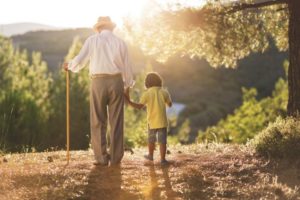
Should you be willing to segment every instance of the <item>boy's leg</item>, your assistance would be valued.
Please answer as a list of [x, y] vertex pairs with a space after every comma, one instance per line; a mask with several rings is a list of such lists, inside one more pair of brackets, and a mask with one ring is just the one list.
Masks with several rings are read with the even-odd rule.
[[156, 137], [156, 133], [157, 129], [150, 129], [149, 127], [148, 132], [148, 155], [145, 155], [144, 157], [149, 160], [153, 160], [153, 158], [155, 147]]
[[167, 128], [160, 128], [162, 129], [158, 129], [158, 142], [160, 145], [160, 151], [161, 161], [164, 161], [165, 159], [166, 151], [167, 147], [166, 149], [167, 139]]
[[155, 148], [155, 143], [148, 143], [148, 145], [149, 157], [153, 159], [153, 156]]
[[164, 144], [160, 143], [160, 151], [161, 161], [164, 161], [165, 160], [166, 150], [166, 144]]

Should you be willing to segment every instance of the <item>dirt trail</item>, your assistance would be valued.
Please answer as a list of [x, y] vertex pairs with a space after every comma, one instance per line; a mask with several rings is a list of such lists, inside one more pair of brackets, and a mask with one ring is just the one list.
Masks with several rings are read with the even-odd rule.
[[161, 167], [158, 159], [153, 163], [144, 161], [142, 156], [147, 151], [143, 149], [135, 149], [134, 154], [126, 153], [122, 163], [119, 167], [96, 167], [92, 165], [93, 160], [92, 153], [87, 151], [81, 151], [71, 152], [72, 159], [69, 165], [65, 166], [65, 152], [58, 152], [6, 155], [7, 162], [0, 162], [0, 199], [84, 199], [107, 200], [122, 199], [126, 200], [137, 199], [252, 199], [300, 199], [299, 191], [294, 187], [300, 184], [299, 169], [298, 165], [283, 164], [273, 163], [254, 155], [252, 151], [243, 146], [231, 145], [217, 145], [213, 146], [195, 145], [184, 147], [180, 146], [170, 148], [171, 153], [167, 156], [171, 163], [168, 167]]

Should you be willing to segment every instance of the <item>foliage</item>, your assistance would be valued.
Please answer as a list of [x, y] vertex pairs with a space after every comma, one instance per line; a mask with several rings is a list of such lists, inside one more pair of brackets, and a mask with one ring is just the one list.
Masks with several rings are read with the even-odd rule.
[[[1, 86], [0, 95], [0, 150], [11, 152], [20, 151], [39, 151], [51, 148], [60, 149], [65, 147], [65, 118], [66, 106], [65, 102], [66, 88], [65, 72], [61, 70], [55, 72], [53, 76], [48, 71], [46, 63], [41, 58], [41, 54], [33, 52], [31, 57], [28, 57], [27, 51], [14, 50], [10, 40], [0, 36], [1, 51], [0, 52], [0, 68], [2, 73], [0, 75]], [[71, 149], [87, 149], [89, 145], [90, 126], [89, 121], [89, 83], [88, 66], [78, 74], [70, 73], [70, 95], [71, 137]], [[125, 139], [127, 147], [140, 146], [147, 144], [147, 125], [145, 112], [126, 107], [125, 110]], [[137, 76], [135, 90], [131, 93], [136, 102], [144, 87], [144, 81], [145, 73], [140, 74], [142, 75]], [[79, 38], [75, 38], [65, 59], [67, 61], [74, 57], [79, 51], [82, 46], [82, 44]]]
[[3, 97], [4, 91], [4, 89], [7, 85], [7, 77], [4, 76], [4, 74], [6, 74], [7, 69], [12, 65], [13, 57], [14, 57], [13, 46], [11, 42], [11, 41], [4, 37], [3, 38], [0, 34], [0, 45], [1, 43], [0, 50], [0, 90], [0, 98]]
[[300, 120], [295, 118], [289, 118], [283, 119], [278, 117], [275, 122], [268, 125], [268, 127], [261, 131], [251, 142], [254, 146], [257, 152], [261, 154], [266, 156], [270, 156], [280, 158], [299, 158], [300, 146]]
[[0, 74], [0, 78], [3, 82], [0, 95], [0, 122], [1, 120], [0, 129], [0, 148], [9, 151], [21, 151], [25, 149], [30, 150], [34, 148], [41, 148], [42, 143], [41, 142], [45, 135], [45, 124], [48, 118], [49, 100], [48, 102], [49, 90], [49, 86], [52, 80], [51, 76], [48, 72], [46, 63], [41, 60], [41, 54], [33, 52], [31, 57], [29, 59], [26, 51], [21, 52], [17, 50], [13, 50], [10, 40], [3, 38], [0, 39], [1, 47], [0, 56], [2, 60], [1, 65], [2, 74]]
[[[232, 6], [241, 3], [252, 3], [252, 0], [229, 1], [213, 0], [202, 6], [186, 6], [178, 4], [177, 6], [161, 6], [160, 3], [152, 9], [144, 13], [144, 19], [138, 22], [128, 19], [127, 24], [127, 29], [131, 38], [134, 43], [138, 43], [146, 54], [154, 57], [159, 61], [165, 63], [177, 57], [202, 58], [206, 60], [211, 66], [215, 67], [219, 66], [232, 67], [243, 66], [238, 61], [252, 54], [258, 54], [265, 53], [275, 45], [279, 51], [286, 51], [288, 47], [288, 13], [285, 5], [277, 5], [243, 11], [232, 12]], [[218, 94], [210, 96], [208, 101], [200, 99], [189, 104], [182, 116], [191, 118], [192, 130], [192, 135], [196, 135], [195, 127], [203, 129], [216, 123], [219, 119], [223, 118], [241, 103], [240, 92], [233, 91], [235, 83], [230, 84], [233, 80], [224, 78], [225, 74], [222, 78], [222, 83], [228, 84], [226, 88], [218, 85], [207, 91], [213, 91], [221, 90], [219, 98]], [[243, 77], [234, 76], [235, 80], [258, 74], [253, 72], [258, 68], [261, 69], [266, 66], [272, 66], [269, 64], [263, 65], [259, 62], [248, 67], [250, 72]], [[259, 79], [254, 77], [253, 81], [265, 81], [266, 85], [268, 77]], [[197, 84], [197, 89], [201, 91], [201, 84]], [[194, 72], [192, 79], [197, 73], [200, 78], [202, 74]], [[269, 70], [266, 69], [266, 75], [270, 75]], [[257, 85], [248, 86], [242, 85], [248, 87], [257, 87]], [[227, 97], [223, 97], [224, 93], [228, 93]], [[262, 97], [260, 91], [259, 92], [258, 98]], [[236, 88], [240, 91], [240, 86]], [[179, 92], [186, 93], [184, 90]], [[217, 83], [221, 83], [220, 79]], [[245, 80], [240, 81], [245, 83]], [[235, 102], [234, 107], [232, 102]]]
[[[88, 67], [86, 67], [79, 73], [73, 73], [69, 72], [70, 78], [70, 128], [70, 132], [71, 136], [70, 145], [72, 149], [84, 149], [88, 148], [89, 140], [89, 131], [90, 133], [89, 124], [89, 82]], [[50, 97], [51, 101], [51, 108], [48, 126], [49, 137], [48, 146], [63, 148], [65, 144], [66, 116], [66, 74], [61, 68], [57, 73], [54, 80], [51, 90], [52, 92]], [[79, 53], [82, 44], [79, 38], [75, 38], [64, 61], [68, 61], [74, 57]]]
[[[144, 13], [144, 19], [139, 23], [135, 23], [128, 18], [127, 28], [130, 33], [132, 40], [140, 44], [144, 52], [157, 58], [157, 60], [164, 62], [169, 58], [178, 54], [193, 57], [205, 58], [213, 67], [221, 66], [235, 67], [238, 60], [244, 58], [254, 52], [263, 52], [269, 47], [270, 37], [276, 42], [277, 47], [281, 50], [287, 50], [288, 44], [287, 34], [288, 28], [288, 14], [284, 6], [278, 5], [271, 6], [246, 12], [230, 12], [233, 3], [225, 3], [221, 0], [215, 0], [199, 7], [189, 7], [178, 4], [178, 7], [166, 7], [159, 5], [149, 11]], [[248, 0], [240, 0], [239, 3], [248, 2], [253, 2]]]
[[[147, 122], [146, 118], [145, 111], [137, 111], [132, 108], [126, 106], [125, 111], [125, 122], [124, 126], [125, 130], [125, 143], [126, 147], [138, 147], [147, 145]], [[142, 112], [143, 113], [138, 113], [138, 112]]]
[[[214, 125], [221, 119], [225, 117], [242, 104], [242, 96], [241, 87], [257, 87], [258, 99], [266, 96], [270, 96], [279, 77], [285, 76], [281, 64], [287, 57], [287, 53], [278, 52], [273, 42], [271, 48], [262, 54], [260, 53], [253, 54], [237, 63], [237, 69], [223, 68], [213, 68], [205, 61], [196, 58], [192, 59], [178, 55], [173, 56], [164, 64], [159, 63], [143, 55], [139, 47], [135, 43], [129, 46], [129, 50], [132, 60], [134, 72], [138, 75], [144, 71], [148, 59], [150, 60], [154, 71], [159, 72], [164, 79], [165, 84], [170, 92], [175, 102], [179, 102], [186, 105], [186, 109], [180, 114], [178, 122], [178, 128], [188, 117], [191, 127], [191, 141], [194, 141], [199, 129], [206, 129], [206, 127]], [[54, 72], [54, 84], [56, 83], [58, 74], [64, 75], [58, 67], [59, 63], [68, 52], [68, 47], [72, 46], [72, 39], [74, 35], [78, 35], [81, 40], [87, 37], [88, 30], [76, 30], [52, 31], [43, 31], [27, 33], [23, 35], [14, 36], [13, 41], [23, 49], [36, 49], [41, 51], [49, 66], [49, 70]], [[42, 43], [48, 37], [57, 39], [55, 41], [51, 39], [51, 43]], [[57, 61], [53, 64], [52, 57], [57, 57]], [[179, 130], [172, 130], [173, 134]], [[62, 98], [66, 94], [62, 92]], [[63, 50], [58, 48], [63, 46]], [[64, 85], [60, 87], [64, 90]], [[64, 78], [61, 83], [64, 84]]]
[[199, 132], [198, 140], [200, 141], [209, 140], [207, 141], [216, 140], [219, 142], [233, 142], [244, 143], [255, 136], [259, 132], [266, 126], [267, 126], [269, 122], [273, 122], [279, 116], [285, 116], [286, 112], [285, 110], [287, 102], [288, 95], [287, 82], [283, 79], [279, 79], [276, 84], [275, 89], [272, 96], [264, 98], [260, 100], [256, 99], [257, 95], [257, 91], [253, 88], [248, 90], [244, 88], [243, 91], [243, 104], [239, 108], [235, 110], [233, 114], [227, 116], [226, 119], [221, 120], [217, 125], [207, 128], [204, 132], [202, 131]]
[[191, 132], [190, 128], [191, 130], [190, 126], [190, 122], [187, 118], [184, 123], [181, 126], [178, 131], [178, 136], [177, 136], [179, 141], [184, 144], [188, 143], [190, 140], [190, 130]]

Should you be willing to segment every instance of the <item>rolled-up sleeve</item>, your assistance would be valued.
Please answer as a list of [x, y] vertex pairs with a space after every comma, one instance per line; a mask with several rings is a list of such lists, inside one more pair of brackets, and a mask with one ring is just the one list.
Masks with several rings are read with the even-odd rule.
[[68, 69], [73, 72], [77, 73], [78, 72], [83, 68], [85, 67], [85, 65], [89, 59], [90, 57], [90, 39], [88, 38], [85, 42], [78, 55], [73, 59], [69, 62]]
[[133, 72], [131, 64], [129, 57], [127, 45], [124, 42], [122, 46], [123, 50], [122, 48], [123, 67], [123, 72], [122, 74], [125, 88], [126, 87], [133, 87], [135, 83], [133, 76]]

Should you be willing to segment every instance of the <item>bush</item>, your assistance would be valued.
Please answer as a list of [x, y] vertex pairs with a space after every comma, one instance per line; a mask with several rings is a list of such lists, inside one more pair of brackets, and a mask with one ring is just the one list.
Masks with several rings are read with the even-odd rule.
[[268, 155], [272, 157], [283, 158], [300, 158], [300, 119], [290, 118], [284, 119], [278, 118], [274, 123], [270, 123], [268, 127], [259, 133], [251, 142], [254, 146], [257, 152], [263, 155]]
[[235, 110], [233, 114], [228, 115], [225, 119], [220, 120], [215, 126], [209, 127], [204, 131], [199, 131], [198, 136], [198, 142], [209, 141], [215, 141], [229, 143], [231, 142], [236, 143], [246, 143], [250, 139], [254, 138], [254, 136], [265, 128], [270, 122], [274, 122], [278, 116], [286, 116], [286, 108], [288, 96], [287, 81], [283, 79], [279, 79], [275, 86], [275, 88], [271, 97], [266, 97], [262, 99], [258, 100], [257, 97], [257, 90], [253, 88], [249, 89], [243, 89], [243, 103], [240, 107]]

